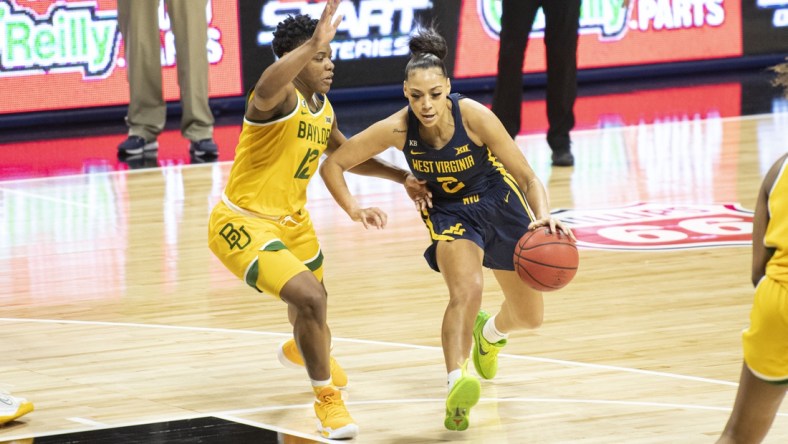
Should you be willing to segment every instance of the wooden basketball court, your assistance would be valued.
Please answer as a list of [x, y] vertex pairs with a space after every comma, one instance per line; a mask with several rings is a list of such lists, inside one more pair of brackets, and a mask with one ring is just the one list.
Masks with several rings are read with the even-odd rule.
[[[429, 269], [421, 256], [429, 238], [417, 214], [398, 185], [348, 176], [351, 188], [366, 204], [378, 206], [389, 214], [389, 228], [366, 231], [334, 204], [318, 177], [311, 183], [309, 207], [324, 249], [334, 354], [350, 375], [347, 406], [362, 430], [357, 443], [692, 443], [713, 442], [724, 426], [733, 403], [742, 361], [740, 331], [747, 325], [752, 293], [749, 246], [699, 246], [658, 250], [581, 248], [579, 273], [568, 287], [546, 295], [545, 323], [537, 332], [513, 334], [501, 357], [498, 378], [482, 382], [482, 401], [473, 409], [468, 432], [447, 432], [443, 427], [445, 373], [440, 345], [440, 322], [448, 297], [442, 277]], [[276, 359], [277, 345], [291, 335], [284, 303], [253, 291], [229, 273], [211, 254], [206, 245], [208, 213], [220, 197], [231, 163], [220, 163], [0, 182], [0, 384], [35, 403], [36, 411], [0, 428], [0, 442], [57, 442], [57, 435], [195, 418], [210, 417], [280, 433], [280, 442], [328, 442], [316, 435], [311, 392], [305, 372], [283, 368]], [[553, 209], [610, 210], [642, 202], [670, 207], [735, 203], [752, 210], [760, 181], [771, 163], [786, 150], [788, 113], [777, 113], [741, 118], [689, 119], [573, 133], [576, 168], [550, 168], [549, 150], [541, 135], [516, 140], [549, 190]], [[788, 405], [783, 405], [766, 442], [788, 442]], [[503, 299], [490, 272], [486, 274], [483, 308], [495, 311]], [[387, 158], [401, 164], [400, 153], [386, 152]]]

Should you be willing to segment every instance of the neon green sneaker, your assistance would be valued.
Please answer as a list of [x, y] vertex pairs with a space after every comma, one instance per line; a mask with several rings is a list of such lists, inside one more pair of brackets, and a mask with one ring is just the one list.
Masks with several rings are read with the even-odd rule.
[[476, 405], [479, 401], [481, 389], [481, 385], [478, 379], [471, 375], [466, 375], [467, 367], [467, 360], [461, 369], [462, 372], [461, 377], [456, 380], [454, 385], [447, 396], [446, 405], [446, 413], [444, 425], [448, 430], [461, 431], [466, 430], [469, 425], [469, 418], [470, 408]]
[[474, 346], [472, 351], [474, 366], [477, 373], [484, 379], [493, 379], [497, 373], [498, 367], [498, 354], [502, 348], [507, 344], [506, 338], [494, 344], [486, 340], [482, 334], [484, 325], [491, 316], [487, 312], [480, 310], [476, 319], [473, 331]]

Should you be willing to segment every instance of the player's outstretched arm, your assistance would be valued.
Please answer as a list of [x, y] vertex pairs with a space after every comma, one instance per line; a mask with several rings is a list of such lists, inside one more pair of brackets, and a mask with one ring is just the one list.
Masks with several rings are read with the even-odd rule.
[[281, 108], [287, 101], [288, 109], [293, 107], [295, 99], [293, 81], [310, 60], [320, 49], [325, 47], [332, 40], [341, 21], [343, 16], [333, 17], [341, 0], [328, 0], [311, 38], [306, 42], [294, 50], [285, 54], [271, 65], [265, 69], [255, 86], [253, 98], [249, 106], [264, 113]]
[[[396, 166], [384, 160], [377, 157], [372, 157], [347, 170], [352, 173], [361, 175], [381, 178], [404, 184], [410, 172]], [[326, 154], [330, 156], [333, 153], [341, 146], [345, 144], [348, 140], [338, 128], [336, 118], [331, 132], [327, 149]]]
[[328, 189], [337, 203], [345, 210], [352, 220], [362, 222], [365, 227], [372, 226], [379, 228], [384, 228], [386, 221], [386, 214], [377, 208], [361, 208], [354, 196], [350, 192], [343, 174], [357, 166], [361, 165], [392, 146], [397, 146], [396, 139], [391, 136], [391, 123], [389, 118], [374, 124], [345, 142], [337, 149], [328, 155], [320, 167], [320, 173]]
[[[403, 185], [408, 195], [414, 202], [419, 210], [432, 206], [431, 199], [432, 195], [427, 186], [425, 181], [417, 179], [410, 171], [400, 168], [393, 164], [375, 156], [349, 169], [349, 172], [356, 174], [386, 179]], [[335, 119], [326, 154], [330, 155], [339, 147], [346, 143], [347, 139], [344, 135], [338, 128], [337, 120]]]

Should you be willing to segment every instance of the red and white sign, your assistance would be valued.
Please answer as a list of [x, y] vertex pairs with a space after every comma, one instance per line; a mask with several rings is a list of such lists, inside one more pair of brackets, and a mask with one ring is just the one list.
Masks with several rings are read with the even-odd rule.
[[583, 248], [610, 250], [670, 250], [751, 245], [752, 239], [753, 212], [742, 208], [735, 204], [720, 204], [704, 205], [682, 204], [672, 205], [649, 203], [639, 203], [628, 206], [604, 209], [580, 210], [557, 210], [552, 214], [571, 227], [578, 239], [577, 246]]
[[[582, 0], [578, 54], [578, 68], [584, 69], [735, 57], [742, 56], [742, 33], [741, 0], [703, 0], [691, 1], [669, 0], [633, 0], [627, 9], [622, 9], [619, 1]], [[463, 0], [461, 8], [454, 75], [458, 78], [494, 76], [497, 70], [500, 24], [500, 3], [495, 0]], [[540, 10], [529, 39], [523, 73], [545, 71], [544, 17]]]

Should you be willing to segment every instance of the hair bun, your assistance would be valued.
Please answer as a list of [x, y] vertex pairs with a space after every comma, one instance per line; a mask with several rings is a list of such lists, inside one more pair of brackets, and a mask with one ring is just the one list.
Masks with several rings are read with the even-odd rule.
[[414, 35], [410, 38], [409, 45], [410, 51], [415, 58], [423, 54], [431, 54], [442, 60], [447, 56], [448, 48], [445, 40], [441, 35], [437, 33], [433, 27], [426, 27], [428, 28], [419, 27]]

